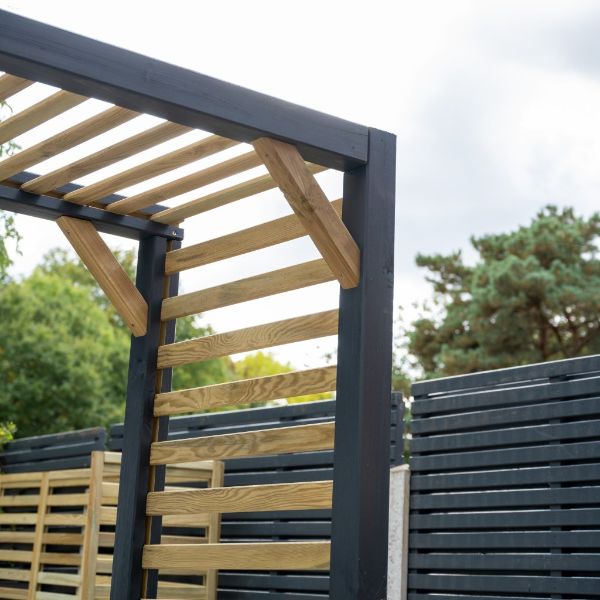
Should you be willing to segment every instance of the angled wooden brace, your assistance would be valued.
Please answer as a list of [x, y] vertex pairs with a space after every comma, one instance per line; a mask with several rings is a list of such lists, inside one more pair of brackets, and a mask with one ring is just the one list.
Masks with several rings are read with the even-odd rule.
[[148, 307], [143, 297], [100, 236], [92, 223], [81, 219], [63, 216], [57, 219], [57, 223], [79, 256], [135, 337], [145, 336], [147, 329]]
[[344, 289], [357, 287], [360, 280], [360, 250], [351, 235], [331, 204], [295, 146], [268, 138], [261, 138], [253, 141], [253, 146], [315, 244], [329, 267]]

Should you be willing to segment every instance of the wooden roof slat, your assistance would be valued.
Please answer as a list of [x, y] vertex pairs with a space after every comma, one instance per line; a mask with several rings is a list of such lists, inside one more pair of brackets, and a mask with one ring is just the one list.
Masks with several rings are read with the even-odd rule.
[[315, 394], [334, 391], [336, 387], [336, 375], [337, 369], [336, 365], [261, 377], [157, 394], [155, 398], [154, 409], [155, 416], [177, 415], [192, 412], [209, 410], [213, 408], [229, 406], [236, 406], [308, 394]]
[[0, 162], [0, 181], [8, 178], [38, 163], [91, 139], [136, 117], [138, 113], [118, 107], [112, 107], [100, 113], [31, 147], [21, 151]]
[[105, 197], [114, 192], [160, 175], [179, 167], [203, 158], [231, 147], [239, 143], [219, 136], [210, 136], [168, 153], [89, 185], [81, 188], [65, 196], [66, 200], [80, 204], [87, 204]]
[[198, 338], [160, 346], [158, 352], [158, 368], [163, 369], [224, 356], [328, 336], [336, 335], [338, 330], [338, 309], [286, 319], [228, 332], [214, 334]]
[[[308, 235], [305, 229], [295, 214], [291, 214], [256, 226], [183, 248], [167, 252], [165, 264], [165, 271], [168, 275], [258, 250], [289, 241]], [[342, 198], [331, 202], [332, 206], [337, 213], [341, 215], [342, 205]]]
[[[250, 180], [187, 202], [175, 207], [161, 211], [152, 216], [151, 219], [164, 224], [177, 225], [185, 219], [222, 206], [232, 202], [276, 188], [277, 184], [270, 175], [266, 174]], [[328, 169], [320, 165], [308, 163], [308, 169], [315, 174]]]
[[214, 287], [165, 299], [162, 304], [161, 319], [165, 321], [260, 298], [327, 282], [336, 279], [323, 259], [315, 260], [284, 268]]
[[285, 197], [343, 288], [348, 289], [358, 286], [360, 279], [360, 249], [338, 214], [334, 210], [315, 178], [306, 167], [305, 162], [295, 146], [274, 139], [262, 138], [254, 141], [254, 147], [272, 176], [277, 182]]
[[66, 184], [108, 166], [169, 140], [191, 131], [189, 127], [169, 122], [163, 122], [149, 129], [132, 136], [44, 175], [31, 180], [21, 186], [22, 190], [32, 193], [41, 194], [57, 189]]
[[4, 143], [10, 141], [20, 135], [82, 103], [89, 98], [61, 90], [30, 107], [20, 112], [15, 114], [6, 120], [0, 123], [0, 143]]
[[8, 74], [5, 74], [0, 77], [0, 100], [5, 100], [10, 97], [32, 85], [35, 82]]
[[261, 165], [261, 161], [256, 152], [252, 151], [245, 154], [237, 156], [220, 163], [165, 184], [155, 188], [113, 203], [106, 209], [121, 214], [126, 214], [169, 199], [228, 177]]

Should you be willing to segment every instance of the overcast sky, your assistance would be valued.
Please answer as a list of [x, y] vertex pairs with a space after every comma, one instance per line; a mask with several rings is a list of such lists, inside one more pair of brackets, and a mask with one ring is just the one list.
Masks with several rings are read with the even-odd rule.
[[[528, 222], [544, 204], [570, 205], [586, 215], [600, 207], [600, 2], [572, 0], [466, 1], [305, 1], [155, 2], [122, 1], [0, 0], [2, 8], [357, 122], [391, 131], [398, 136], [396, 304], [409, 305], [428, 296], [422, 273], [414, 267], [414, 254], [468, 249], [468, 236], [507, 230]], [[335, 306], [337, 289], [332, 283], [310, 291], [291, 293], [285, 303], [278, 298], [208, 313], [204, 318], [220, 331], [292, 315]], [[237, 203], [186, 223], [187, 243], [223, 234], [286, 213], [289, 209], [278, 193], [264, 194], [259, 204]], [[309, 242], [292, 242], [281, 249], [187, 273], [182, 284], [189, 291], [263, 271], [266, 259], [270, 266], [284, 266], [317, 256]], [[27, 273], [46, 249], [64, 243], [54, 224], [19, 217], [18, 225], [25, 236], [22, 258], [18, 259], [14, 273]], [[301, 366], [312, 364], [331, 345], [326, 341], [317, 348], [305, 345], [277, 354]], [[320, 178], [331, 199], [341, 192], [339, 177], [334, 174]], [[23, 148], [36, 140], [35, 135], [20, 141]], [[121, 240], [110, 238], [112, 247], [126, 247]]]

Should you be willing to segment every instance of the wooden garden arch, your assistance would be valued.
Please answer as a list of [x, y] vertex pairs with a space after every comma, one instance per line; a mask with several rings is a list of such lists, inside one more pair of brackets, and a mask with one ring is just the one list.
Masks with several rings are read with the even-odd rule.
[[[93, 97], [115, 106], [0, 162], [0, 208], [56, 221], [132, 330], [121, 481], [131, 482], [120, 487], [111, 600], [156, 597], [156, 569], [172, 566], [174, 561], [215, 569], [232, 567], [269, 570], [331, 569], [330, 597], [336, 600], [382, 600], [386, 594], [394, 219], [395, 139], [392, 134], [342, 120], [0, 10], [0, 99], [5, 99], [37, 81], [60, 88], [59, 92], [0, 123], [1, 144]], [[257, 505], [267, 496], [280, 508], [309, 510], [333, 506], [332, 543], [272, 543], [255, 546], [228, 544], [178, 548], [159, 545], [160, 518], [170, 504], [192, 503], [203, 510], [233, 511]], [[315, 450], [334, 447], [334, 481], [241, 490], [227, 487], [216, 500], [199, 492], [192, 498], [171, 498], [163, 493], [164, 464], [211, 458]], [[169, 415], [244, 401], [331, 390], [337, 389], [336, 425], [323, 424], [191, 440], [165, 441]], [[334, 334], [338, 333], [338, 366], [171, 393], [171, 367], [209, 356]], [[341, 284], [339, 311], [322, 313], [173, 345], [176, 318], [210, 309], [335, 279]], [[300, 237], [309, 234], [324, 258], [220, 286], [178, 296], [178, 272]], [[184, 232], [179, 226], [187, 217], [279, 186], [296, 214], [201, 244], [181, 248]], [[144, 113], [166, 119], [159, 125], [41, 176], [27, 169]], [[212, 136], [86, 187], [71, 183], [83, 176], [192, 129], [202, 129]], [[250, 151], [138, 195], [122, 197], [113, 192], [240, 143], [252, 144]], [[268, 174], [168, 209], [156, 203], [262, 164], [268, 168]], [[121, 270], [97, 232], [106, 232], [140, 240], [136, 285]], [[313, 175], [327, 168], [344, 171], [342, 219], [341, 201], [329, 202]]]

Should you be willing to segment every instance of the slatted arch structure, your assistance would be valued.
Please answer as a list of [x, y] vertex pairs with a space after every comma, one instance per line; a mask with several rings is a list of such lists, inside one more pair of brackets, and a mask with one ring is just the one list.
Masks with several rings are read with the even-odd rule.
[[[189, 572], [238, 569], [251, 570], [331, 571], [330, 598], [342, 600], [378, 600], [385, 596], [390, 427], [395, 136], [304, 108], [4, 12], [0, 13], [0, 98], [16, 104], [17, 95], [41, 85], [53, 86], [53, 91], [0, 122], [0, 144], [46, 127], [52, 132], [0, 162], [0, 208], [56, 221], [132, 332], [121, 476], [119, 492], [111, 600], [156, 597], [158, 570]], [[321, 510], [333, 507], [331, 541], [185, 545], [161, 543], [161, 518], [165, 515], [215, 514], [269, 510]], [[193, 490], [164, 490], [164, 466], [180, 463], [320, 451], [334, 449], [333, 480]], [[337, 365], [184, 390], [171, 390], [172, 369], [199, 360], [338, 334]], [[336, 391], [336, 421], [187, 439], [166, 440], [170, 416], [328, 391]], [[331, 281], [340, 282], [340, 309], [229, 331], [186, 342], [175, 342], [176, 321], [182, 317]], [[224, 284], [178, 295], [180, 272], [270, 247], [308, 235], [322, 258], [237, 279]], [[252, 211], [252, 196], [279, 187], [292, 210], [288, 216], [197, 244], [182, 246], [185, 219], [248, 197], [244, 209]], [[137, 276], [134, 286], [99, 235], [100, 231], [139, 240]], [[115, 129], [148, 117], [160, 120], [134, 134], [86, 152], [86, 141], [100, 142]], [[329, 168], [343, 172], [343, 199], [329, 200], [314, 175]], [[66, 118], [95, 100], [104, 102], [103, 109], [56, 132], [54, 117]], [[189, 144], [136, 161], [139, 154], [185, 134], [205, 132]], [[38, 164], [66, 155], [70, 158], [55, 168], [37, 171]], [[124, 189], [151, 181], [150, 187], [124, 195]], [[247, 173], [261, 165], [264, 172], [257, 177]], [[109, 166], [110, 176], [93, 176]], [[194, 166], [182, 176], [180, 168]]]

